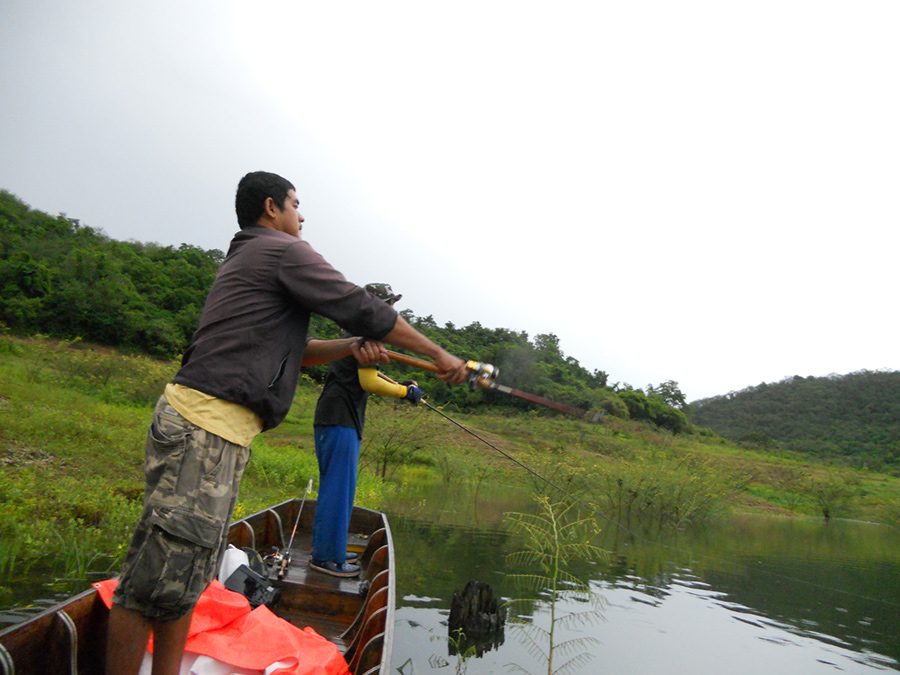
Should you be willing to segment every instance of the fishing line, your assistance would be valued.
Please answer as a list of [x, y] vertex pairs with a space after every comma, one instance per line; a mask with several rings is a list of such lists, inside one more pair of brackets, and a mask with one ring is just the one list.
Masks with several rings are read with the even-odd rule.
[[464, 425], [453, 419], [434, 406], [430, 405], [424, 398], [419, 401], [430, 409], [457, 426], [527, 471], [534, 476], [552, 487], [579, 504], [589, 511], [600, 516], [609, 523], [615, 526], [636, 538], [650, 544], [655, 543], [645, 539], [627, 527], [613, 520], [597, 508], [588, 504], [581, 499], [573, 495], [525, 464], [490, 442]]
[[[704, 554], [700, 554], [659, 541], [650, 540], [608, 516], [595, 506], [588, 504], [578, 497], [573, 495], [522, 462], [432, 405], [422, 398], [420, 403], [499, 453], [540, 480], [549, 485], [594, 514], [600, 516], [607, 522], [636, 539], [646, 544], [660, 547], [698, 559], [732, 566], [736, 568], [751, 569], [748, 564], [729, 561]], [[784, 580], [825, 590], [851, 597], [892, 607], [900, 607], [900, 603], [878, 598], [871, 597], [764, 569], [757, 569], [761, 573]]]
[[[558, 490], [567, 496], [571, 496], [567, 492], [520, 461], [494, 445], [465, 426], [458, 422], [427, 402], [423, 397], [420, 402], [461, 429], [465, 431], [484, 443], [536, 477]], [[573, 497], [572, 498], [580, 502], [577, 498]]]

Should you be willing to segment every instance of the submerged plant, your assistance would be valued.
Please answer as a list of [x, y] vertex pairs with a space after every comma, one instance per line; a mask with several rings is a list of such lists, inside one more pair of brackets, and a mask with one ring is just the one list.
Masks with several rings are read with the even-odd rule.
[[[473, 657], [477, 655], [477, 649], [475, 645], [470, 645], [466, 646], [466, 636], [464, 632], [460, 631], [457, 635], [439, 636], [432, 636], [431, 640], [442, 639], [447, 640], [450, 654], [456, 655], [457, 659], [455, 669], [456, 675], [466, 675], [469, 660]], [[450, 663], [436, 655], [432, 655], [429, 659], [429, 664], [434, 668], [443, 668]]]
[[[544, 495], [536, 499], [540, 508], [539, 514], [509, 513], [507, 517], [514, 529], [525, 536], [525, 549], [508, 555], [507, 562], [518, 568], [531, 568], [536, 571], [513, 574], [509, 576], [518, 590], [545, 596], [550, 616], [549, 629], [521, 619], [511, 618], [511, 622], [522, 636], [531, 655], [547, 662], [547, 675], [554, 675], [569, 672], [589, 661], [593, 656], [591, 649], [600, 643], [595, 638], [588, 636], [559, 640], [556, 629], [572, 629], [601, 619], [602, 598], [592, 591], [589, 585], [569, 570], [575, 562], [599, 561], [605, 557], [605, 552], [591, 542], [600, 530], [593, 515], [581, 516], [577, 512], [575, 503], [553, 503]], [[572, 600], [585, 604], [586, 610], [561, 614], [558, 605], [563, 600]], [[569, 660], [554, 668], [554, 657], [558, 653]], [[515, 672], [529, 672], [517, 664], [509, 664], [509, 668]], [[525, 604], [527, 599], [510, 600], [510, 605]]]

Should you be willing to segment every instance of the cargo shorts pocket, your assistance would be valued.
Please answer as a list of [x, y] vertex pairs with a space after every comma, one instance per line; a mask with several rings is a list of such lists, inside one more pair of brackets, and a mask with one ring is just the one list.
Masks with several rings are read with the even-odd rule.
[[148, 432], [145, 453], [144, 470], [148, 488], [153, 492], [159, 491], [162, 495], [175, 492], [177, 476], [179, 475], [187, 446], [197, 427], [186, 420], [162, 399], [156, 409]]
[[221, 532], [214, 527], [195, 518], [165, 514], [154, 513], [149, 533], [134, 564], [128, 581], [131, 596], [142, 606], [152, 609], [152, 613], [160, 620], [174, 620], [183, 615], [193, 607], [213, 577], [212, 570]]
[[215, 447], [209, 456], [203, 472], [199, 479], [196, 508], [201, 516], [224, 526], [230, 520], [243, 474], [249, 459], [250, 452], [248, 447], [243, 447], [221, 440], [221, 447]]

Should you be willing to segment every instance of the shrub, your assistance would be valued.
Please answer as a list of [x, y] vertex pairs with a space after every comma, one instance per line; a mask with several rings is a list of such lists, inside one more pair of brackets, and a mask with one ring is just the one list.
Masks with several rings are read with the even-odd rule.
[[627, 406], [620, 396], [616, 393], [610, 390], [605, 390], [600, 401], [596, 407], [607, 414], [620, 419], [628, 419], [629, 415], [629, 410]]

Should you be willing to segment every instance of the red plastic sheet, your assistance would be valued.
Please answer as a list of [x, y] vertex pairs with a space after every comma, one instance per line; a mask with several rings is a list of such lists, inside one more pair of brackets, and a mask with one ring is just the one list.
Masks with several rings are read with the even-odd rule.
[[[194, 610], [185, 651], [205, 655], [234, 666], [261, 671], [278, 662], [296, 664], [273, 671], [273, 675], [349, 675], [346, 662], [336, 646], [308, 627], [302, 630], [277, 616], [263, 605], [251, 611], [248, 600], [242, 595], [228, 590], [215, 579], [210, 586], [201, 596]], [[118, 580], [108, 580], [94, 584], [107, 607], [111, 607], [113, 592]], [[148, 650], [152, 652], [152, 637]]]

